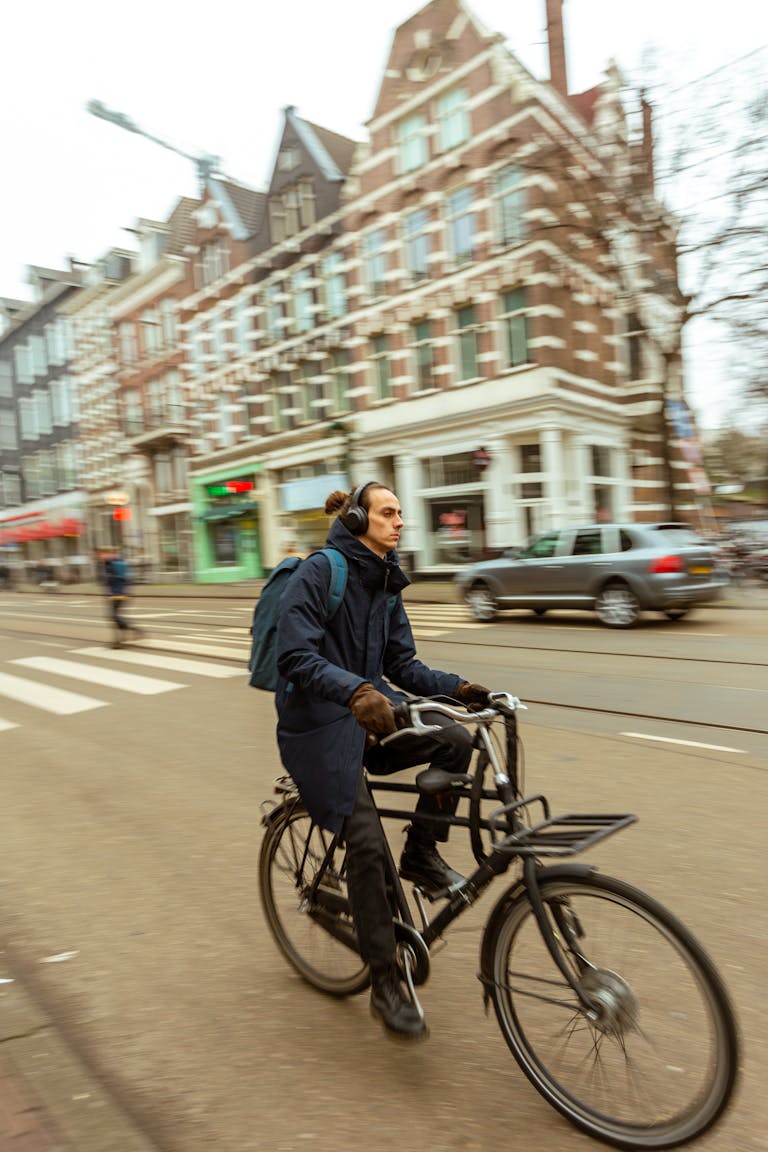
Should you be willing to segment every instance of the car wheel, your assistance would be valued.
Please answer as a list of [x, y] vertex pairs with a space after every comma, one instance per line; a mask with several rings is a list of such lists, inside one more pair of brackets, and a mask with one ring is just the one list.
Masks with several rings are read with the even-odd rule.
[[688, 613], [688, 609], [669, 609], [664, 612], [664, 614], [669, 620], [676, 621], [685, 617]]
[[595, 612], [601, 623], [609, 627], [622, 628], [629, 628], [636, 624], [640, 615], [640, 605], [636, 596], [630, 587], [622, 582], [615, 582], [605, 586], [599, 593], [595, 602]]
[[496, 602], [486, 584], [476, 583], [466, 593], [465, 600], [474, 618], [481, 622], [487, 622], [493, 619], [496, 613]]

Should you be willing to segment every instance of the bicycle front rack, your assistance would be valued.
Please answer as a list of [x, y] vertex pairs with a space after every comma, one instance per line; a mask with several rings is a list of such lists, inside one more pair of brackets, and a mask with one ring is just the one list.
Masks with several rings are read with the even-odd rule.
[[[494, 849], [499, 852], [522, 856], [548, 856], [569, 857], [579, 853], [637, 821], [637, 816], [630, 814], [573, 814], [551, 817], [546, 797], [540, 794], [525, 798], [495, 810], [487, 817]], [[533, 804], [540, 804], [545, 818], [528, 826], [520, 826], [509, 833], [509, 817], [515, 814], [519, 817]]]

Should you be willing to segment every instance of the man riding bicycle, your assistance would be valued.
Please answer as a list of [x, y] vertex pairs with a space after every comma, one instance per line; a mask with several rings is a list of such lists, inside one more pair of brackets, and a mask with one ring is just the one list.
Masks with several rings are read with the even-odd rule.
[[[401, 593], [410, 582], [400, 568], [396, 549], [403, 523], [398, 497], [381, 483], [367, 482], [350, 493], [333, 492], [327, 499], [324, 512], [337, 515], [326, 544], [342, 553], [349, 568], [346, 586], [340, 608], [328, 619], [328, 592], [332, 575], [328, 558], [319, 552], [309, 556], [291, 578], [282, 597], [277, 632], [277, 658], [280, 677], [276, 694], [278, 741], [283, 764], [297, 784], [310, 816], [320, 827], [343, 834], [347, 847], [347, 885], [360, 951], [371, 970], [371, 1010], [391, 1033], [415, 1039], [427, 1032], [421, 1014], [404, 993], [398, 973], [392, 913], [386, 892], [384, 835], [364, 779], [363, 766], [373, 773], [388, 773], [424, 763], [454, 773], [466, 773], [472, 754], [472, 735], [437, 712], [424, 715], [425, 722], [443, 729], [431, 736], [404, 735], [395, 745], [383, 747], [376, 740], [395, 731], [394, 705], [408, 698], [391, 684], [417, 696], [448, 695], [466, 705], [486, 703], [488, 689], [453, 674], [431, 669], [418, 660]], [[427, 817], [454, 812], [456, 800], [448, 796], [420, 796], [400, 861], [400, 875], [432, 893], [457, 887], [464, 879], [439, 856], [435, 841], [447, 839], [447, 832]]]

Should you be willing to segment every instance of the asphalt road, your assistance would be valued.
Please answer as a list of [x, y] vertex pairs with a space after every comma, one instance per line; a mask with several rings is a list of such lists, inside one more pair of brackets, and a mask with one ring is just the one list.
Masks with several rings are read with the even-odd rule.
[[[93, 597], [0, 597], [0, 758], [4, 795], [0, 810], [0, 969], [18, 982], [0, 987], [14, 1012], [15, 1035], [26, 1031], [22, 1064], [56, 1113], [76, 1152], [183, 1152], [382, 1151], [394, 1145], [446, 1152], [489, 1152], [523, 1145], [532, 1152], [572, 1152], [595, 1144], [571, 1128], [538, 1097], [511, 1059], [492, 1016], [485, 1017], [476, 973], [480, 931], [494, 899], [492, 891], [449, 934], [422, 997], [432, 1033], [428, 1043], [410, 1048], [391, 1043], [369, 1017], [366, 995], [343, 1003], [324, 998], [292, 975], [268, 936], [258, 903], [256, 865], [261, 833], [258, 809], [278, 771], [272, 698], [246, 688], [241, 666], [249, 604], [137, 600], [132, 610], [150, 635], [123, 660], [106, 648], [101, 606]], [[530, 703], [523, 721], [529, 791], [545, 791], [557, 810], [633, 811], [640, 822], [590, 855], [603, 869], [647, 889], [671, 907], [705, 943], [732, 989], [744, 1036], [745, 1062], [739, 1098], [719, 1127], [700, 1144], [713, 1152], [767, 1147], [768, 1109], [764, 1092], [768, 1020], [760, 973], [764, 971], [768, 686], [765, 612], [712, 609], [671, 627], [654, 621], [627, 634], [600, 629], [590, 617], [509, 618], [479, 629], [451, 605], [418, 605], [412, 612], [425, 661], [516, 692]], [[469, 867], [468, 850], [455, 834], [448, 854], [455, 867]], [[108, 676], [108, 670], [132, 674], [148, 684]]]

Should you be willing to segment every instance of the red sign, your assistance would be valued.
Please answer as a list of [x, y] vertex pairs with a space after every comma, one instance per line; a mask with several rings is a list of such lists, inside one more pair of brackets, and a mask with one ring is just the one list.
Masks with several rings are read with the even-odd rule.
[[115, 507], [112, 515], [114, 520], [119, 522], [130, 521], [132, 518], [132, 512], [130, 508], [124, 507]]

